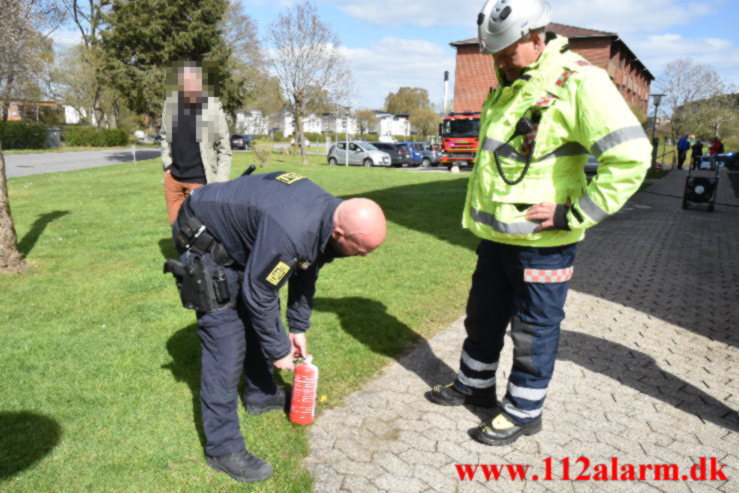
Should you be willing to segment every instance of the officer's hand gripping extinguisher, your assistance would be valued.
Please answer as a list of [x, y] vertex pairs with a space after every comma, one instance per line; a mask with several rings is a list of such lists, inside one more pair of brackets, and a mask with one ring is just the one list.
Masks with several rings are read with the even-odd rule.
[[303, 363], [296, 366], [294, 372], [294, 379], [290, 411], [289, 417], [292, 422], [303, 425], [307, 425], [313, 422], [315, 411], [318, 377], [318, 368], [312, 364], [312, 356], [306, 356]]

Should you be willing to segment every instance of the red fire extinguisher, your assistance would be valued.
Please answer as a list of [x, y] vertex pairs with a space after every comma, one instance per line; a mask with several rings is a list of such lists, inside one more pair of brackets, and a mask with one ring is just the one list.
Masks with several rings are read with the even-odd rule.
[[312, 423], [314, 418], [318, 379], [318, 368], [312, 364], [312, 356], [306, 356], [303, 363], [296, 366], [294, 372], [294, 379], [290, 411], [290, 420], [295, 423], [305, 425]]

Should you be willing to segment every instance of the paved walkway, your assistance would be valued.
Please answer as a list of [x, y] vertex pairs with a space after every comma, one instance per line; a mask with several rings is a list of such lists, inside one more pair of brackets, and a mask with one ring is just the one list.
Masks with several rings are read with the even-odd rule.
[[[676, 171], [632, 199], [622, 211], [591, 231], [579, 248], [556, 369], [545, 408], [543, 432], [505, 447], [490, 447], [475, 442], [467, 435], [484, 413], [474, 408], [436, 406], [425, 399], [429, 381], [449, 382], [458, 367], [459, 352], [464, 333], [462, 318], [388, 368], [379, 378], [346, 399], [344, 407], [323, 412], [310, 431], [310, 455], [307, 460], [316, 492], [431, 491], [447, 492], [508, 491], [739, 491], [738, 435], [739, 373], [737, 366], [739, 339], [739, 200], [726, 171], [722, 172], [716, 212], [680, 208], [686, 172]], [[586, 474], [596, 474], [596, 464], [606, 464], [610, 475], [612, 456], [621, 464], [677, 464], [680, 477], [701, 457], [717, 459], [729, 481], [574, 481], [584, 464], [574, 462], [583, 455], [591, 462]], [[486, 480], [480, 468], [472, 481], [460, 481], [455, 464], [529, 464], [528, 478], [538, 474], [539, 481]], [[570, 480], [563, 479], [561, 459], [570, 457]], [[552, 458], [553, 480], [544, 481], [546, 458]], [[511, 342], [508, 336], [501, 362], [512, 361]], [[498, 372], [499, 398], [507, 378], [507, 372]]]

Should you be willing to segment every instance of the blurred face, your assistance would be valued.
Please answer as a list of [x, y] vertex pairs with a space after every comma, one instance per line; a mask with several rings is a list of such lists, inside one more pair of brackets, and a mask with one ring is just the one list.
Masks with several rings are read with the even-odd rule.
[[496, 67], [500, 69], [508, 82], [512, 82], [520, 76], [524, 68], [530, 65], [536, 61], [544, 50], [546, 45], [541, 35], [537, 34], [530, 34], [504, 49], [493, 54]]
[[202, 84], [202, 71], [197, 67], [191, 67], [184, 67], [180, 75], [180, 84], [184, 97], [187, 102], [192, 104], [197, 103], [202, 94], [203, 87]]

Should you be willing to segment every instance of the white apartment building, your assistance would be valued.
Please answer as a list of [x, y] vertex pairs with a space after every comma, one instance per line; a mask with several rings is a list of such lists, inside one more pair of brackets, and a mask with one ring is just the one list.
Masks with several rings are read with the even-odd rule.
[[268, 135], [270, 132], [269, 118], [267, 116], [263, 115], [261, 111], [256, 109], [250, 109], [246, 110], [242, 110], [236, 113], [236, 127], [238, 133], [254, 136], [261, 136]]
[[388, 135], [398, 135], [409, 136], [411, 132], [411, 126], [408, 117], [410, 115], [402, 114], [398, 115], [389, 113], [383, 111], [375, 110], [375, 114], [378, 120], [377, 128], [377, 132], [379, 136]]

